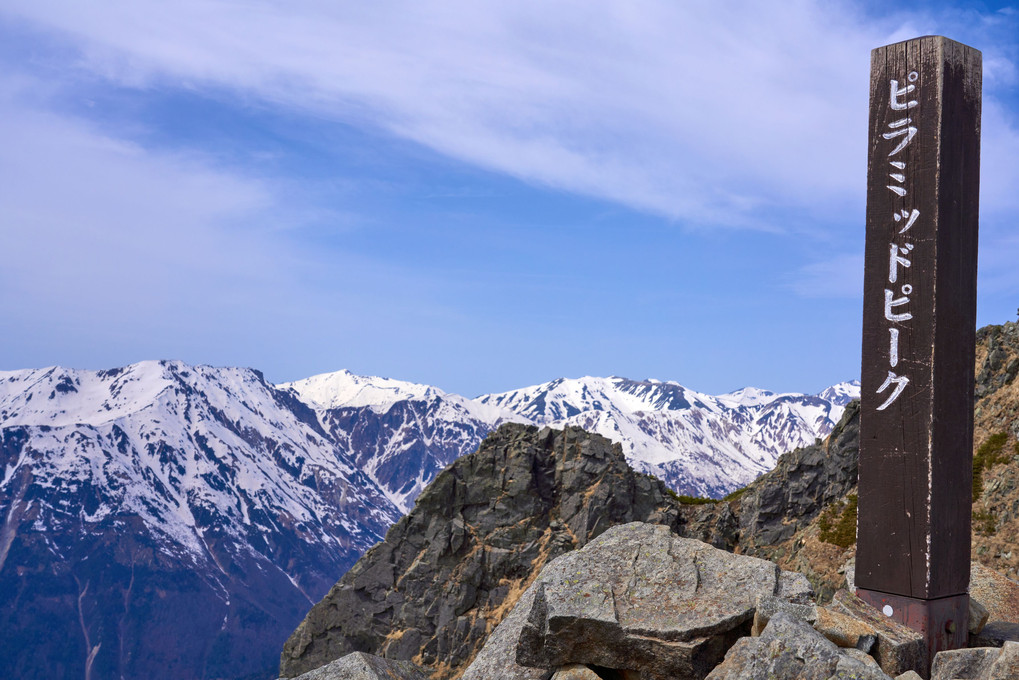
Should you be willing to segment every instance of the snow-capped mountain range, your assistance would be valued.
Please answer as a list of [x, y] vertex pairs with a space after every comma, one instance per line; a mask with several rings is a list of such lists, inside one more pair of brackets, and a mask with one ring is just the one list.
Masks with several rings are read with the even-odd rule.
[[816, 395], [776, 394], [752, 388], [720, 396], [703, 395], [675, 383], [607, 378], [566, 379], [473, 400], [425, 385], [337, 372], [282, 385], [269, 385], [258, 371], [150, 361], [102, 372], [55, 368], [0, 372], [0, 629], [8, 643], [0, 653], [0, 674], [5, 677], [236, 678], [263, 673], [275, 666], [282, 643], [307, 611], [366, 548], [376, 542], [444, 465], [473, 450], [487, 433], [506, 420], [553, 426], [580, 425], [618, 441], [635, 467], [661, 476], [680, 493], [717, 496], [737, 488], [773, 466], [778, 454], [827, 435], [859, 385], [845, 382]]
[[774, 466], [780, 453], [809, 444], [829, 433], [841, 417], [845, 404], [860, 395], [858, 383], [840, 383], [817, 395], [778, 394], [750, 387], [716, 397], [692, 391], [677, 383], [652, 380], [636, 381], [618, 377], [563, 379], [510, 392], [479, 397], [481, 403], [498, 406], [521, 415], [538, 424], [559, 427], [573, 424], [621, 443], [627, 459], [634, 468], [660, 477], [680, 494], [718, 497], [745, 485]]

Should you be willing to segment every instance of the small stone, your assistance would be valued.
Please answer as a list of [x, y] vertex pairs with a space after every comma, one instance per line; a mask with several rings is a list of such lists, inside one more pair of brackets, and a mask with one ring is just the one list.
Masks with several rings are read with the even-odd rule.
[[796, 604], [805, 605], [813, 605], [814, 594], [814, 590], [806, 576], [798, 572], [786, 571], [781, 571], [779, 575], [779, 580], [776, 594], [777, 598]]
[[892, 676], [901, 674], [908, 670], [926, 670], [927, 660], [927, 653], [925, 640], [919, 633], [886, 617], [880, 612], [856, 596], [842, 589], [835, 594], [831, 607], [834, 610], [852, 617], [873, 628], [877, 638], [871, 652], [885, 673]]
[[921, 676], [914, 671], [911, 670], [896, 676], [894, 680], [924, 680]]
[[855, 593], [856, 589], [855, 584], [855, 556], [847, 561], [839, 570], [839, 572], [844, 574], [846, 581], [846, 588], [850, 593]]
[[395, 661], [359, 652], [354, 652], [323, 666], [298, 676], [295, 680], [427, 680], [427, 675], [411, 663], [404, 661]]
[[858, 649], [865, 653], [870, 652], [877, 638], [877, 634], [874, 627], [850, 615], [828, 608], [819, 608], [814, 628], [828, 639], [840, 647]]
[[989, 615], [987, 608], [982, 605], [974, 596], [969, 596], [969, 633], [972, 635], [979, 635], [988, 621]]
[[705, 680], [827, 680], [831, 678], [853, 678], [857, 680], [889, 680], [877, 665], [867, 663], [845, 653], [806, 623], [780, 610], [770, 621], [760, 637], [739, 639], [726, 655], [724, 661], [712, 670]]
[[587, 666], [580, 664], [573, 664], [563, 667], [557, 670], [550, 680], [600, 680], [600, 676]]
[[1002, 647], [1007, 641], [1019, 642], [1019, 624], [1007, 622], [992, 621], [985, 625], [981, 632], [977, 635], [970, 635], [970, 647]]
[[871, 655], [866, 652], [856, 648], [840, 648], [840, 652], [845, 655], [859, 661], [865, 665], [880, 669], [880, 668], [875, 659]]
[[938, 653], [935, 657], [931, 672], [931, 680], [955, 680], [961, 678], [973, 680], [984, 679], [999, 655], [999, 650], [991, 648], [981, 648], [977, 649], [964, 649], [944, 651]]
[[817, 620], [818, 610], [815, 604], [796, 604], [771, 595], [762, 594], [758, 596], [751, 633], [755, 637], [759, 636], [775, 614], [782, 611], [808, 623], [812, 624]]

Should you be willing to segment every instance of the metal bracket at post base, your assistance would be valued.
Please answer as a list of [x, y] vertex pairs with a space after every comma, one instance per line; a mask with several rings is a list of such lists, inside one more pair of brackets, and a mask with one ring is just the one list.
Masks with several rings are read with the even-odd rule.
[[862, 600], [893, 620], [919, 632], [927, 641], [927, 658], [928, 672], [923, 677], [929, 677], [929, 669], [937, 652], [968, 647], [969, 619], [969, 595], [965, 594], [928, 600], [873, 591], [860, 588], [855, 592]]

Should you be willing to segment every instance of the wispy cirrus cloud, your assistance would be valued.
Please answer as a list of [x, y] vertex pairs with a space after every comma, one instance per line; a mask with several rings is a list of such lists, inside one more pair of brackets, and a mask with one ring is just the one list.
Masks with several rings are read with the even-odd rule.
[[539, 3], [407, 2], [387, 5], [314, 2], [244, 4], [187, 0], [170, 4], [116, 0], [99, 6], [68, 2], [12, 2], [6, 11], [31, 25], [59, 33], [79, 47], [82, 67], [132, 87], [220, 87], [336, 119], [376, 126], [472, 164], [561, 189], [594, 196], [703, 226], [722, 224], [775, 229], [760, 216], [779, 206], [820, 214], [819, 206], [859, 201], [864, 148], [868, 49], [893, 37], [897, 24], [865, 22], [848, 6], [802, 0], [778, 5], [754, 3], [587, 2]]
[[[924, 33], [944, 33], [984, 49], [985, 75], [981, 276], [1002, 291], [1014, 291], [1008, 230], [1019, 214], [1019, 124], [1015, 91], [1019, 16], [942, 7], [884, 15], [849, 1], [676, 3], [665, 0], [470, 3], [465, 0], [376, 3], [110, 0], [96, 5], [57, 0], [7, 0], [0, 9], [0, 35], [25, 40], [24, 52], [0, 41], [0, 63], [22, 69], [31, 82], [19, 95], [0, 100], [0, 216], [0, 245], [14, 264], [0, 269], [0, 303], [21, 309], [29, 334], [7, 342], [57, 341], [60, 328], [40, 310], [51, 304], [55, 318], [93, 319], [93, 345], [144, 326], [146, 342], [177, 323], [176, 340], [137, 356], [174, 356], [199, 332], [216, 333], [221, 346], [255, 346], [256, 333], [276, 332], [275, 358], [291, 339], [251, 320], [268, 308], [319, 335], [301, 340], [321, 358], [347, 347], [363, 356], [405, 357], [406, 366], [430, 362], [453, 337], [463, 344], [450, 365], [506, 332], [475, 335], [476, 329], [534, 324], [525, 311], [546, 304], [548, 289], [520, 294], [520, 276], [560, 265], [532, 253], [566, 246], [555, 238], [528, 250], [558, 217], [512, 204], [555, 196], [563, 213], [592, 207], [576, 196], [604, 200], [624, 233], [628, 222], [679, 223], [700, 233], [679, 232], [673, 247], [690, 269], [677, 277], [646, 270], [647, 285], [703, 298], [703, 282], [690, 272], [710, 258], [723, 278], [743, 290], [795, 293], [767, 310], [774, 323], [797, 323], [824, 303], [855, 309], [862, 245], [869, 49]], [[538, 187], [464, 208], [459, 222], [437, 212], [429, 216], [445, 240], [430, 239], [413, 198], [385, 215], [364, 212], [399, 201], [383, 190], [361, 203], [332, 188], [349, 180], [351, 197], [392, 179], [355, 159], [341, 170], [320, 168], [378, 143], [400, 148], [388, 167], [431, 176], [453, 169], [482, 179], [468, 189], [522, 188], [505, 175]], [[329, 144], [334, 131], [351, 129], [368, 141], [310, 161], [300, 144], [260, 145], [238, 132], [225, 145], [242, 151], [224, 163], [201, 144], [235, 133], [227, 125], [206, 127], [189, 106], [200, 100], [242, 124], [251, 109], [306, 131], [305, 147]], [[592, 291], [611, 284], [580, 266], [563, 275], [562, 294], [577, 309], [605, 304]], [[462, 293], [495, 287], [523, 312], [481, 318], [484, 299]], [[607, 261], [627, 236], [607, 229], [590, 236], [584, 255]], [[363, 227], [360, 252], [334, 232], [340, 214]], [[75, 103], [97, 90], [111, 95], [102, 114], [91, 117]], [[492, 226], [488, 253], [459, 247]], [[243, 364], [246, 354], [209, 354], [206, 342], [199, 359]], [[248, 167], [249, 158], [283, 148], [284, 161]], [[534, 333], [534, 347], [564, 333], [562, 325]], [[177, 113], [199, 130], [198, 139], [177, 134]], [[308, 237], [308, 220], [329, 223], [321, 242]], [[421, 181], [422, 195], [441, 195], [452, 187]], [[788, 235], [744, 234], [715, 228], [746, 228]], [[120, 100], [139, 107], [110, 118]], [[677, 317], [690, 324], [689, 305], [677, 307]], [[456, 276], [459, 262], [478, 271]], [[649, 253], [636, 246], [627, 252], [638, 259]]]

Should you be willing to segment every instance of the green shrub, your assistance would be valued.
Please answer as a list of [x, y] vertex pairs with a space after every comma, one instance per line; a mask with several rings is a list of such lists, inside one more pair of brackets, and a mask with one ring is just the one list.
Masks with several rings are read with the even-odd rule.
[[987, 536], [992, 535], [996, 533], [996, 516], [991, 512], [984, 512], [974, 511], [972, 517], [973, 527], [977, 532]]
[[683, 495], [677, 495], [676, 498], [679, 502], [685, 505], [697, 505], [710, 504], [720, 502], [716, 499]]
[[819, 518], [820, 540], [840, 547], [845, 548], [855, 545], [857, 524], [858, 498], [857, 494], [849, 494], [844, 503], [840, 502], [829, 506], [822, 512]]
[[[989, 437], [977, 450], [973, 458], [973, 485], [972, 489], [974, 501], [983, 493], [983, 472], [998, 464], [1008, 462], [1012, 456], [1003, 452], [1004, 447], [1008, 439], [1008, 432], [999, 432]], [[1013, 449], [1019, 454], [1019, 442], [1017, 442]]]
[[725, 496], [722, 500], [727, 502], [735, 500], [741, 497], [749, 488], [748, 486], [736, 490]]

